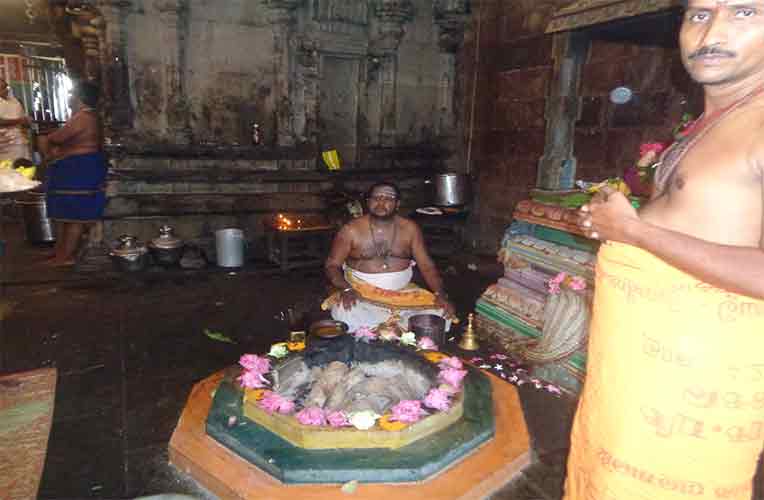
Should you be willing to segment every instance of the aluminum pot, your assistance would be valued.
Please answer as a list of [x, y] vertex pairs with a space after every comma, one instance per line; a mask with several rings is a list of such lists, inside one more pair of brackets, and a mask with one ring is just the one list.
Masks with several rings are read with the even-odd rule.
[[445, 173], [443, 174], [435, 175], [431, 182], [434, 188], [434, 204], [438, 206], [457, 206], [467, 204], [470, 200], [470, 184], [468, 176], [462, 174], [452, 173]]
[[141, 244], [136, 237], [129, 235], [122, 235], [117, 240], [112, 250], [109, 255], [115, 268], [120, 271], [133, 272], [142, 271], [147, 267], [149, 260], [149, 255], [146, 246]]

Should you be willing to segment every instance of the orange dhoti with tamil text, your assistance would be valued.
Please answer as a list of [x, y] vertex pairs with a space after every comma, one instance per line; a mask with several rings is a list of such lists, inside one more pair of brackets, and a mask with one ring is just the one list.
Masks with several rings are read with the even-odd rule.
[[751, 498], [752, 482], [764, 438], [764, 301], [727, 292], [698, 280], [640, 249], [617, 243], [605, 243], [598, 255], [595, 296], [588, 352], [587, 376], [573, 427], [565, 494], [567, 500], [668, 500], [694, 498], [718, 499]]

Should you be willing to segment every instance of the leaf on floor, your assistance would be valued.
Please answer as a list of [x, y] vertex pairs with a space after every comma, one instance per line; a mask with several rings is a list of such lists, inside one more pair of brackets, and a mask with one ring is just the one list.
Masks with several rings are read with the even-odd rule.
[[216, 341], [229, 343], [236, 344], [237, 342], [219, 332], [214, 332], [208, 329], [204, 329], [204, 334], [209, 338]]

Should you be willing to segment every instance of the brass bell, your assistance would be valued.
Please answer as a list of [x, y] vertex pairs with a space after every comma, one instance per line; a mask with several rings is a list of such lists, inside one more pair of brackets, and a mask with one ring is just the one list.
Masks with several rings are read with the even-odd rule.
[[470, 313], [468, 316], [468, 323], [467, 327], [462, 336], [462, 338], [458, 346], [463, 350], [470, 351], [474, 351], [479, 348], [479, 344], [475, 333], [473, 327], [474, 314]]

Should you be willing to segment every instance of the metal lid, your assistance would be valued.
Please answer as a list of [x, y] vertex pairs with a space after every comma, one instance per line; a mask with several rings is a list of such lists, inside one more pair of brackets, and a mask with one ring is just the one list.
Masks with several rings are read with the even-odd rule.
[[125, 257], [133, 257], [141, 255], [147, 252], [146, 247], [140, 243], [136, 236], [128, 235], [121, 235], [117, 240], [115, 246], [112, 251], [113, 256], [114, 255]]
[[149, 243], [155, 248], [166, 249], [173, 249], [181, 247], [183, 244], [182, 240], [174, 236], [172, 227], [168, 225], [163, 225], [159, 230], [160, 235]]

